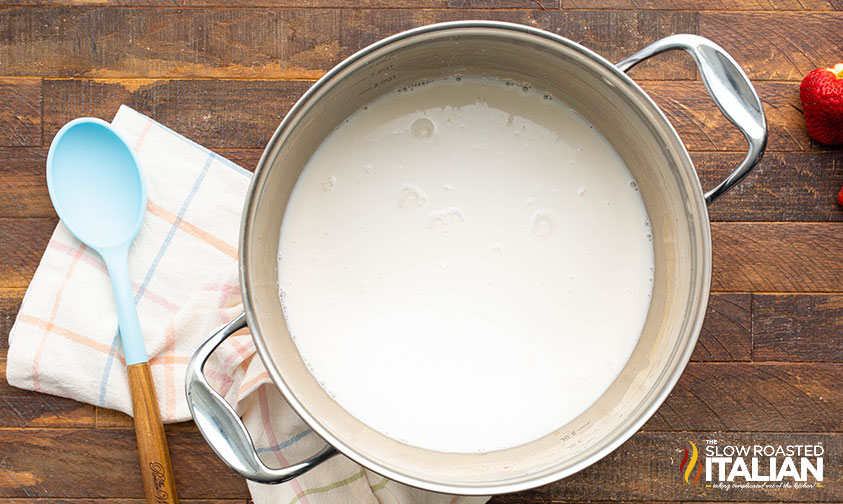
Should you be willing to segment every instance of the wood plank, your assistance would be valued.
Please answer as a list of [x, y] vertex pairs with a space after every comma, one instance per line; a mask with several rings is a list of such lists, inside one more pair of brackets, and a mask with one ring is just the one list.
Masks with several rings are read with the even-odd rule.
[[[820, 153], [780, 153], [775, 151], [767, 153], [761, 165], [731, 191], [709, 208], [712, 221], [774, 221], [813, 222], [843, 221], [843, 211], [835, 198], [843, 183], [843, 150]], [[44, 177], [46, 149], [36, 148], [0, 148], [0, 189], [8, 196], [0, 200], [0, 217], [56, 217], [50, 201]], [[736, 153], [691, 152], [704, 189], [712, 187], [743, 159], [743, 155]], [[262, 153], [261, 149], [216, 149], [219, 154], [250, 170], [254, 170]]]
[[310, 87], [311, 83], [298, 81], [247, 81], [227, 80], [137, 81], [47, 80], [45, 84], [45, 143], [49, 143], [62, 125], [78, 116], [95, 116], [110, 121], [123, 103], [147, 115], [187, 137], [209, 148], [254, 148], [263, 149], [282, 118], [297, 99]]
[[[646, 44], [670, 33], [699, 33], [716, 41], [731, 53], [754, 80], [799, 80], [814, 67], [831, 65], [838, 60], [834, 45], [813, 43], [817, 39], [835, 40], [835, 27], [843, 21], [843, 13], [753, 12], [629, 11], [545, 11], [534, 2], [534, 10], [382, 9], [356, 9], [352, 10], [246, 9], [64, 9], [10, 8], [0, 19], [0, 31], [9, 33], [8, 43], [0, 44], [0, 58], [10, 62], [4, 71], [8, 75], [40, 76], [139, 77], [194, 77], [315, 78], [356, 50], [380, 38], [408, 28], [441, 21], [472, 18], [505, 20], [540, 27], [580, 42], [612, 60], [619, 60]], [[686, 79], [694, 76], [693, 66], [684, 54], [669, 54], [644, 64], [639, 72], [642, 79]], [[76, 33], [85, 34], [85, 41], [76, 41]]]
[[837, 364], [823, 363], [777, 363], [773, 364], [743, 363], [690, 363], [669, 397], [645, 426], [644, 430], [663, 431], [690, 431], [711, 430], [724, 431], [843, 432], [843, 368]]
[[57, 219], [51, 218], [0, 218], [0, 289], [26, 287], [31, 279], [57, 223]]
[[758, 295], [754, 297], [752, 322], [753, 334], [753, 360], [843, 362], [843, 340], [840, 336], [843, 332], [843, 295]]
[[[712, 290], [726, 292], [843, 292], [839, 279], [843, 277], [843, 248], [840, 244], [841, 225], [836, 223], [781, 223], [713, 222], [712, 226], [713, 244], [713, 265]], [[10, 219], [0, 217], [0, 288], [22, 288], [28, 285], [56, 223], [54, 219], [44, 218]]]
[[[709, 207], [710, 218], [714, 221], [795, 221], [843, 221], [843, 210], [837, 202], [837, 194], [843, 185], [843, 150], [823, 153], [791, 153], [767, 152], [760, 165], [735, 187]], [[692, 152], [692, 156], [703, 187], [707, 189], [712, 187], [726, 176], [743, 158], [744, 154]]]
[[[148, 501], [144, 499], [107, 499], [61, 498], [61, 504], [144, 504]], [[199, 504], [247, 504], [252, 501], [248, 499], [180, 499], [180, 503], [190, 504], [194, 503]], [[11, 498], [2, 500], [3, 504], [57, 504], [55, 499], [45, 498]]]
[[752, 345], [751, 320], [752, 296], [748, 294], [725, 294], [715, 293], [710, 296], [705, 319], [697, 344], [691, 358], [691, 362], [744, 361], [750, 360]]
[[840, 280], [843, 276], [843, 243], [839, 239], [843, 226], [837, 223], [738, 223], [714, 222], [712, 226], [713, 260], [712, 289], [716, 291], [752, 292], [843, 292]]
[[[132, 431], [80, 429], [76, 431], [41, 430], [0, 430], [0, 446], [6, 456], [0, 464], [5, 470], [0, 476], [0, 496], [18, 498], [28, 496], [43, 498], [140, 498], [141, 491]], [[822, 443], [828, 455], [827, 466], [834, 467], [834, 459], [843, 449], [843, 434], [801, 434], [796, 438], [789, 434], [761, 432], [753, 433], [717, 433], [709, 432], [687, 433], [643, 432], [635, 435], [620, 448], [593, 466], [564, 480], [520, 495], [524, 502], [581, 501], [720, 501], [735, 498], [731, 493], [686, 485], [677, 467], [684, 447], [690, 440], [703, 447], [706, 439], [716, 439], [722, 444], [755, 444]], [[247, 499], [245, 484], [235, 473], [222, 465], [197, 433], [180, 432], [169, 435], [180, 498]], [[839, 471], [826, 469], [823, 489], [742, 490], [740, 496], [747, 501], [804, 501], [815, 499], [833, 501], [843, 499], [843, 477]]]
[[561, 0], [362, 0], [233, 0], [229, 2], [222, 0], [183, 0], [183, 5], [188, 6], [217, 7], [232, 7], [236, 6], [251, 7], [294, 8], [388, 8], [430, 8], [473, 9], [530, 9], [555, 10], [561, 7]]
[[[4, 454], [0, 463], [0, 497], [83, 498], [143, 498], [134, 434], [133, 430], [61, 429], [0, 429], [0, 453]], [[248, 499], [245, 481], [220, 461], [198, 432], [168, 430], [168, 440], [173, 462], [179, 497], [186, 499]]]
[[67, 6], [90, 7], [129, 6], [129, 7], [148, 6], [155, 6], [159, 7], [170, 6], [175, 7], [180, 5], [180, 0], [0, 0], [0, 6], [8, 5], [9, 6]]
[[[96, 499], [74, 498], [62, 498], [59, 504], [144, 504], [148, 501], [144, 499]], [[243, 498], [241, 499], [180, 499], [180, 503], [191, 504], [249, 504], [252, 500]], [[10, 498], [2, 500], [3, 504], [58, 504], [55, 499], [31, 497], [33, 498]]]
[[[701, 82], [670, 82], [647, 81], [639, 83], [664, 112], [690, 151], [745, 151], [746, 143], [739, 131], [722, 115], [706, 92]], [[814, 147], [806, 129], [799, 99], [799, 83], [779, 82], [754, 82], [763, 103], [768, 124], [769, 137], [767, 151], [808, 151], [822, 147]], [[638, 76], [634, 68], [630, 74], [635, 80]]]
[[[22, 79], [0, 78], [0, 147], [7, 146], [38, 146], [41, 142], [41, 84], [40, 79]], [[4, 62], [1, 69], [6, 73]], [[4, 61], [1, 56], [0, 61]]]
[[838, 28], [843, 22], [843, 12], [809, 13], [781, 12], [749, 13], [708, 12], [699, 14], [699, 34], [715, 41], [730, 53], [742, 66], [751, 79], [790, 80], [801, 81], [804, 76], [815, 68], [832, 66], [841, 60], [838, 44], [824, 43], [822, 41], [837, 41], [840, 37]]
[[0, 200], [0, 217], [55, 217], [46, 184], [46, 160], [47, 150], [40, 148], [0, 148], [0, 190], [4, 195]]
[[[576, 11], [563, 13], [537, 10], [361, 9], [342, 11], [335, 9], [156, 9], [152, 8], [114, 9], [46, 8], [8, 8], [0, 18], [0, 33], [8, 34], [0, 45], [0, 60], [8, 62], [4, 67], [5, 74], [29, 76], [257, 78], [268, 79], [314, 79], [355, 51], [379, 39], [405, 29], [435, 22], [463, 19], [490, 19], [517, 22], [557, 32], [594, 49], [612, 60], [619, 60], [652, 41], [671, 33], [697, 31], [697, 16], [691, 12]], [[643, 64], [638, 72], [642, 77], [668, 79], [694, 78], [695, 70], [688, 58], [680, 54], [671, 54]]]
[[21, 302], [25, 293], [25, 289], [20, 288], [16, 289], [0, 289], [0, 355], [5, 357], [8, 346], [8, 336], [20, 308]]
[[5, 378], [6, 368], [6, 351], [4, 347], [0, 359], [0, 420], [0, 428], [25, 428], [38, 427], [63, 428], [94, 427], [94, 406], [68, 399], [20, 389], [13, 387], [7, 383]]
[[263, 149], [219, 149], [215, 151], [223, 157], [224, 157], [245, 169], [254, 172], [263, 153]]
[[565, 0], [562, 8], [571, 9], [614, 9], [699, 10], [736, 11], [765, 11], [769, 10], [780, 11], [792, 10], [797, 11], [814, 11], [833, 10], [838, 7], [833, 0], [697, 0]]
[[[426, 24], [464, 19], [487, 19], [519, 23], [543, 29], [564, 36], [593, 50], [612, 61], [619, 61], [654, 41], [673, 33], [697, 33], [696, 13], [685, 12], [579, 11], [550, 12], [536, 11], [531, 12], [414, 10], [410, 11], [392, 10], [343, 10], [342, 45], [361, 48], [391, 34]], [[693, 64], [684, 54], [673, 53], [642, 63], [636, 71], [639, 78], [652, 79], [692, 79], [697, 74]]]
[[[97, 406], [95, 416], [95, 427], [102, 429], [133, 429], [133, 420], [130, 416], [118, 411]], [[182, 430], [193, 431], [197, 431], [197, 428], [192, 421], [185, 421], [176, 423], [170, 423], [165, 426], [170, 431], [178, 431]], [[178, 386], [180, 392], [182, 387]]]
[[684, 447], [690, 447], [689, 441], [704, 447], [707, 439], [717, 440], [721, 445], [786, 444], [823, 444], [826, 454], [825, 465], [830, 468], [839, 460], [836, 455], [843, 447], [843, 434], [802, 434], [798, 436], [763, 432], [753, 433], [723, 433], [706, 431], [690, 433], [638, 433], [623, 445], [596, 464], [562, 481], [510, 496], [495, 497], [490, 504], [569, 502], [598, 502], [602, 501], [625, 502], [691, 501], [702, 502], [738, 501], [751, 502], [774, 501], [778, 502], [809, 501], [837, 502], [843, 499], [843, 489], [839, 488], [839, 482], [843, 481], [840, 472], [829, 469], [824, 470], [824, 488], [791, 489], [735, 489], [728, 491], [714, 488], [694, 487], [685, 483], [679, 470]]
[[[232, 148], [263, 149], [280, 121], [292, 105], [312, 84], [300, 81], [180, 80], [154, 80], [132, 79], [110, 80], [60, 80], [46, 79], [44, 83], [44, 142], [47, 146], [60, 127], [73, 118], [88, 115], [110, 120], [122, 102], [128, 105], [209, 148]], [[689, 149], [693, 151], [743, 151], [746, 145], [741, 134], [724, 118], [699, 82], [646, 81], [641, 84], [663, 109]], [[798, 105], [798, 85], [789, 83], [760, 82], [757, 87], [764, 100], [770, 131], [769, 151], [808, 151], [813, 148], [804, 126], [804, 120]]]
[[[730, 192], [709, 208], [712, 221], [775, 221], [812, 222], [843, 221], [843, 211], [837, 203], [836, 195], [843, 184], [843, 150], [820, 153], [780, 153], [775, 151], [767, 153], [761, 165]], [[44, 177], [46, 149], [36, 148], [0, 148], [0, 187], [8, 197], [0, 199], [0, 217], [56, 217], [50, 201]], [[736, 153], [691, 152], [704, 189], [712, 187], [743, 159], [743, 155]], [[216, 149], [219, 154], [250, 170], [254, 170], [262, 153], [261, 149]]]
[[8, 8], [0, 18], [0, 33], [5, 33], [4, 42], [0, 43], [0, 61], [9, 62], [3, 67], [7, 75], [28, 75], [112, 77], [116, 76], [161, 77], [189, 76], [206, 78], [227, 76], [234, 77], [314, 78], [341, 60], [342, 50], [339, 44], [339, 10], [261, 9], [174, 9], [140, 8], [123, 9], [49, 8]]
[[[45, 171], [47, 148], [0, 148], [0, 190], [5, 195], [0, 200], [0, 217], [43, 217], [56, 218], [56, 214], [51, 203], [46, 183]], [[259, 149], [218, 149], [216, 152], [253, 172], [263, 151]]]

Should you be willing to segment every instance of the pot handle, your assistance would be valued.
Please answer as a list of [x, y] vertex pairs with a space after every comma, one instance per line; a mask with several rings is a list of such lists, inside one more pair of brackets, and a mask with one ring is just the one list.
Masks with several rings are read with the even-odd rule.
[[239, 330], [247, 327], [246, 317], [243, 313], [220, 329], [198, 348], [187, 367], [186, 384], [186, 391], [189, 408], [196, 424], [205, 439], [217, 455], [230, 467], [242, 476], [250, 480], [262, 483], [282, 483], [299, 476], [338, 453], [330, 444], [311, 458], [285, 468], [275, 469], [269, 468], [260, 460], [250, 436], [244, 424], [230, 404], [209, 385], [203, 373], [204, 366], [211, 353], [226, 339]]
[[684, 50], [692, 56], [699, 70], [703, 82], [709, 94], [725, 117], [741, 131], [748, 143], [747, 155], [734, 171], [716, 186], [704, 194], [706, 203], [710, 204], [736, 184], [761, 161], [767, 143], [767, 125], [761, 101], [749, 79], [731, 56], [717, 44], [705, 38], [690, 34], [676, 34], [659, 40], [615, 65], [622, 71], [627, 71], [643, 60], [667, 50], [678, 49]]

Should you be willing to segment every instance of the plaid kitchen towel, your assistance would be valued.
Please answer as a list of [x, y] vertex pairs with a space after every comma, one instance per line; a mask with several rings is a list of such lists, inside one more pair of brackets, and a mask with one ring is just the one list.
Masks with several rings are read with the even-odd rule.
[[[134, 147], [148, 180], [148, 211], [129, 256], [130, 275], [164, 422], [184, 421], [190, 418], [184, 394], [185, 369], [194, 350], [220, 325], [234, 318], [242, 309], [236, 273], [237, 241], [241, 211], [251, 174], [233, 163], [192, 142], [128, 107], [121, 107], [112, 123]], [[108, 274], [99, 256], [79, 242], [59, 222], [28, 289], [9, 337], [7, 380], [14, 386], [74, 399], [131, 414], [131, 402]], [[276, 390], [255, 351], [250, 335], [245, 331], [228, 339], [213, 355], [205, 369], [211, 383], [239, 410], [265, 463], [278, 467], [315, 453], [324, 443], [298, 418]], [[338, 455], [301, 477], [279, 486], [248, 484], [256, 504], [273, 502], [310, 504], [331, 503], [403, 503], [436, 504], [486, 502], [486, 498], [462, 498], [420, 491], [388, 480], [358, 466], [346, 458]]]

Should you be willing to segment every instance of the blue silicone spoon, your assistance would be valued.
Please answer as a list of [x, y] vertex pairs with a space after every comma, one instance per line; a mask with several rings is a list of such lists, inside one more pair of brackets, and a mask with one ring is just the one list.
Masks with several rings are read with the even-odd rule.
[[51, 199], [61, 221], [79, 240], [99, 254], [106, 264], [111, 280], [118, 319], [119, 331], [126, 363], [132, 398], [134, 423], [138, 442], [142, 474], [147, 501], [151, 503], [177, 503], [172, 468], [130, 281], [128, 267], [128, 251], [143, 222], [147, 200], [145, 180], [133, 151], [109, 123], [95, 118], [79, 118], [66, 124], [54, 137], [47, 158], [47, 183]]

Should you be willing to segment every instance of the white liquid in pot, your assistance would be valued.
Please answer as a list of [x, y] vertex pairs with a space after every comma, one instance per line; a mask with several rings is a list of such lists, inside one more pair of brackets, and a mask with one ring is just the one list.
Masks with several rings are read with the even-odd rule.
[[519, 85], [483, 79], [438, 80], [384, 96], [350, 117], [323, 142], [302, 172], [286, 209], [281, 232], [278, 272], [282, 302], [291, 333], [312, 374], [341, 406], [374, 429], [411, 445], [448, 452], [490, 451], [523, 444], [554, 431], [585, 411], [609, 386], [626, 363], [640, 335], [650, 303], [653, 271], [653, 246], [646, 212], [635, 182], [619, 156], [593, 127], [565, 105]]

